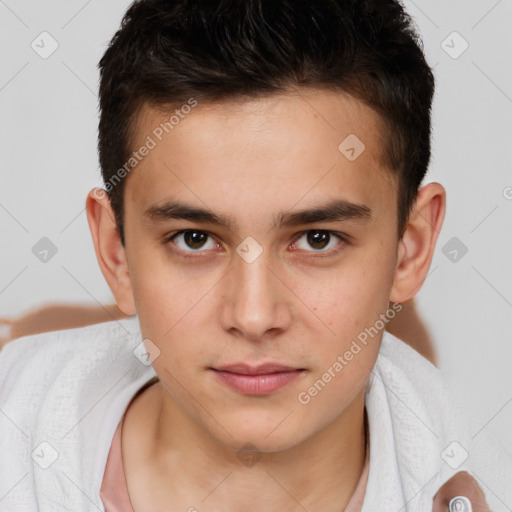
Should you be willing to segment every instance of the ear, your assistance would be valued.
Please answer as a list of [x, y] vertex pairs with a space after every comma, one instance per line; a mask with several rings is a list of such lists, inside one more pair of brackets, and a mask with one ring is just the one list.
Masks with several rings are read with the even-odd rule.
[[125, 250], [122, 244], [110, 201], [105, 190], [98, 188], [94, 188], [89, 193], [86, 200], [86, 212], [98, 262], [102, 272], [115, 298], [117, 305], [125, 315], [132, 315], [136, 313], [135, 305]]
[[403, 236], [399, 243], [397, 263], [390, 299], [394, 302], [404, 302], [414, 297], [421, 287], [426, 277], [430, 267], [439, 233], [443, 223], [446, 207], [446, 190], [438, 183], [431, 183], [420, 188]]

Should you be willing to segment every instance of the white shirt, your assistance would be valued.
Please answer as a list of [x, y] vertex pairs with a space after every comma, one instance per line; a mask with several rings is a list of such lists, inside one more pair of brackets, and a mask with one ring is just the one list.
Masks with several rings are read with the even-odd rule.
[[[136, 356], [145, 353], [137, 317], [129, 319], [23, 337], [7, 344], [0, 352], [0, 512], [72, 512], [105, 511], [99, 493], [112, 440], [117, 426], [131, 399], [144, 384], [156, 375], [151, 365], [143, 358], [144, 363]], [[492, 461], [493, 475], [486, 475], [490, 488], [482, 487], [493, 510], [512, 510], [512, 460], [487, 441], [472, 448], [464, 417], [449, 399], [438, 369], [409, 346], [389, 333], [384, 332], [378, 357], [367, 384], [365, 402], [369, 424], [370, 467], [362, 512], [432, 511], [432, 497], [444, 482], [457, 472], [465, 470], [477, 477], [482, 476], [470, 466], [471, 456], [459, 465], [466, 452]]]

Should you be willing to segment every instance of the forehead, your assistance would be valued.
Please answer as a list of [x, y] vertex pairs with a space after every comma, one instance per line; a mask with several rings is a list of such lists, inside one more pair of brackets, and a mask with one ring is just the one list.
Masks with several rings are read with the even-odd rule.
[[339, 92], [310, 89], [301, 89], [255, 99], [204, 103], [197, 101], [195, 106], [164, 111], [145, 104], [141, 111], [134, 132], [133, 151], [145, 146], [151, 146], [129, 177], [126, 188], [126, 198], [144, 209], [158, 201], [185, 195], [209, 205], [213, 202], [220, 208], [227, 205], [221, 201], [229, 198], [230, 204], [243, 203], [248, 209], [266, 202], [269, 206], [279, 201], [290, 209], [296, 202], [326, 196], [347, 196], [361, 203], [370, 200], [389, 204], [390, 194], [394, 194], [396, 178], [393, 173], [383, 167], [383, 143], [380, 117], [370, 108], [358, 100]]

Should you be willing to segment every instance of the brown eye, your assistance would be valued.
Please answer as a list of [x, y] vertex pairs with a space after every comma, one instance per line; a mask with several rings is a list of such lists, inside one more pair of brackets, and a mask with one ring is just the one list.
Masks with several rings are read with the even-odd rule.
[[[169, 240], [173, 242], [178, 248], [186, 252], [204, 252], [199, 249], [211, 249], [216, 247], [216, 243], [211, 238], [209, 234], [203, 231], [197, 230], [183, 230], [172, 236]], [[210, 238], [210, 247], [208, 247], [208, 242]]]
[[196, 231], [188, 231], [183, 234], [185, 243], [191, 248], [196, 249], [201, 248], [207, 238], [207, 236], [205, 233]]
[[307, 240], [311, 247], [318, 249], [323, 249], [328, 243], [330, 239], [330, 235], [328, 232], [320, 231], [310, 231], [307, 235]]
[[342, 245], [345, 240], [342, 236], [327, 230], [310, 230], [302, 233], [301, 235], [294, 244], [296, 248], [305, 250], [309, 252], [316, 252], [329, 253]]

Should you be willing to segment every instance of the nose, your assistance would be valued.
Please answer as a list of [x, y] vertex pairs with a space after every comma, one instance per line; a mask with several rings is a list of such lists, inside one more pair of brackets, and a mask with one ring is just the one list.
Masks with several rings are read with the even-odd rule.
[[227, 277], [227, 289], [222, 301], [221, 320], [224, 329], [234, 335], [253, 341], [260, 341], [274, 337], [288, 328], [292, 319], [291, 302], [293, 295], [283, 282], [283, 276], [271, 268], [270, 262], [264, 251], [256, 260], [249, 263], [239, 256], [235, 255], [232, 268]]

